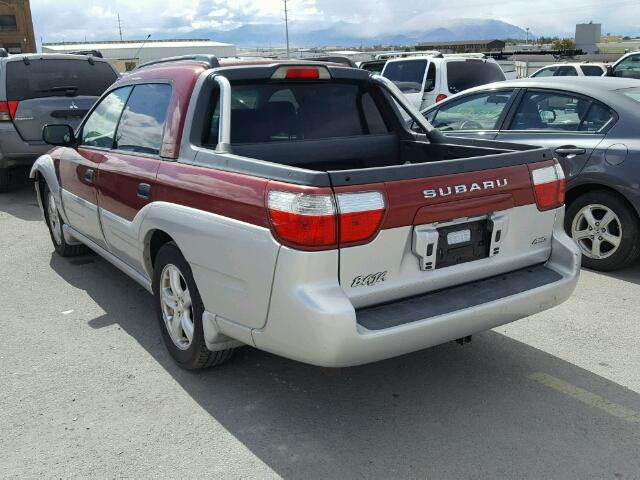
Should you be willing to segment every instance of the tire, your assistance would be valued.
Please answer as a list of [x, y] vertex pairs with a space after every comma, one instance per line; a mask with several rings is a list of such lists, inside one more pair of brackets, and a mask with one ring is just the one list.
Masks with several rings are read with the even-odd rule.
[[568, 206], [565, 218], [565, 230], [578, 244], [582, 252], [583, 266], [600, 271], [613, 271], [632, 264], [640, 255], [640, 229], [638, 217], [635, 211], [618, 195], [608, 191], [598, 190], [589, 192], [578, 197]]
[[88, 252], [87, 248], [83, 245], [69, 245], [66, 241], [63, 232], [64, 221], [60, 215], [54, 198], [47, 184], [44, 185], [42, 199], [44, 211], [44, 215], [47, 226], [49, 230], [50, 236], [56, 252], [63, 257], [72, 257], [82, 255]]
[[[175, 243], [169, 242], [162, 246], [158, 252], [154, 264], [153, 287], [157, 316], [164, 342], [171, 356], [180, 367], [190, 370], [196, 370], [219, 365], [227, 361], [231, 358], [234, 349], [212, 352], [207, 349], [204, 337], [202, 318], [204, 311], [204, 306], [192, 274], [190, 266]], [[177, 322], [172, 320], [177, 317]]]
[[8, 168], [0, 168], [0, 193], [3, 193], [8, 191], [9, 187], [9, 183], [10, 179], [9, 170]]

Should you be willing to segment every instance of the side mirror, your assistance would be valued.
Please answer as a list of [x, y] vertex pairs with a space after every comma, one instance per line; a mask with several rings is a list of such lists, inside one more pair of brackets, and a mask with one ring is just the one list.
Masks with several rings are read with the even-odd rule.
[[42, 138], [45, 143], [55, 146], [74, 147], [76, 144], [75, 134], [71, 126], [64, 124], [54, 124], [52, 125], [45, 125], [43, 128]]
[[612, 77], [614, 76], [613, 67], [610, 65], [609, 64], [606, 68], [606, 76], [608, 77]]

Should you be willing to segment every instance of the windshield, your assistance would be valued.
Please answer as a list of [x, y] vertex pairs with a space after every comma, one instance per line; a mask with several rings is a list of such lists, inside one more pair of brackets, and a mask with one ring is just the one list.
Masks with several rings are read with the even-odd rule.
[[383, 75], [390, 80], [394, 82], [399, 89], [404, 93], [420, 93], [422, 90], [422, 86], [428, 62], [427, 60], [406, 60], [408, 61], [389, 62], [386, 66]]
[[452, 61], [447, 63], [447, 80], [450, 93], [456, 93], [478, 86], [499, 81], [505, 80], [505, 76], [501, 68], [498, 64], [481, 60], [468, 60], [462, 61]]

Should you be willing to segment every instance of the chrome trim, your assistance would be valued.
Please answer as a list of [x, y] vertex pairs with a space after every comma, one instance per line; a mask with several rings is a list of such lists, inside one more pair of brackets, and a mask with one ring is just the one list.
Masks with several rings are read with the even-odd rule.
[[224, 76], [217, 74], [213, 74], [210, 78], [216, 82], [220, 89], [220, 118], [218, 139], [218, 143], [216, 147], [215, 152], [220, 154], [231, 153], [231, 141], [230, 137], [231, 131], [231, 86], [229, 80]]

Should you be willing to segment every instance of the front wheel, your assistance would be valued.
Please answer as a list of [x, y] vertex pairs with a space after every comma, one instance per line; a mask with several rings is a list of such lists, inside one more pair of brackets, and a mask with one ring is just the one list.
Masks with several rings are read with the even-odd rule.
[[81, 255], [87, 252], [85, 245], [69, 245], [66, 241], [63, 232], [63, 228], [64, 222], [60, 214], [58, 205], [54, 195], [46, 184], [43, 190], [43, 199], [44, 215], [55, 250], [61, 257], [69, 257]]
[[607, 191], [592, 191], [580, 196], [569, 205], [565, 219], [565, 229], [568, 233], [577, 243], [582, 253], [584, 266], [598, 271], [610, 271], [618, 269], [633, 263], [640, 255], [640, 242], [638, 238], [640, 231], [637, 214], [622, 198], [615, 194]]
[[154, 265], [153, 289], [157, 310], [157, 314], [164, 342], [171, 355], [179, 366], [192, 370], [205, 368], [224, 363], [231, 357], [233, 349], [214, 352], [209, 351], [206, 346], [202, 321], [204, 306], [192, 274], [190, 266], [175, 243], [171, 242], [161, 247], [157, 255]]

